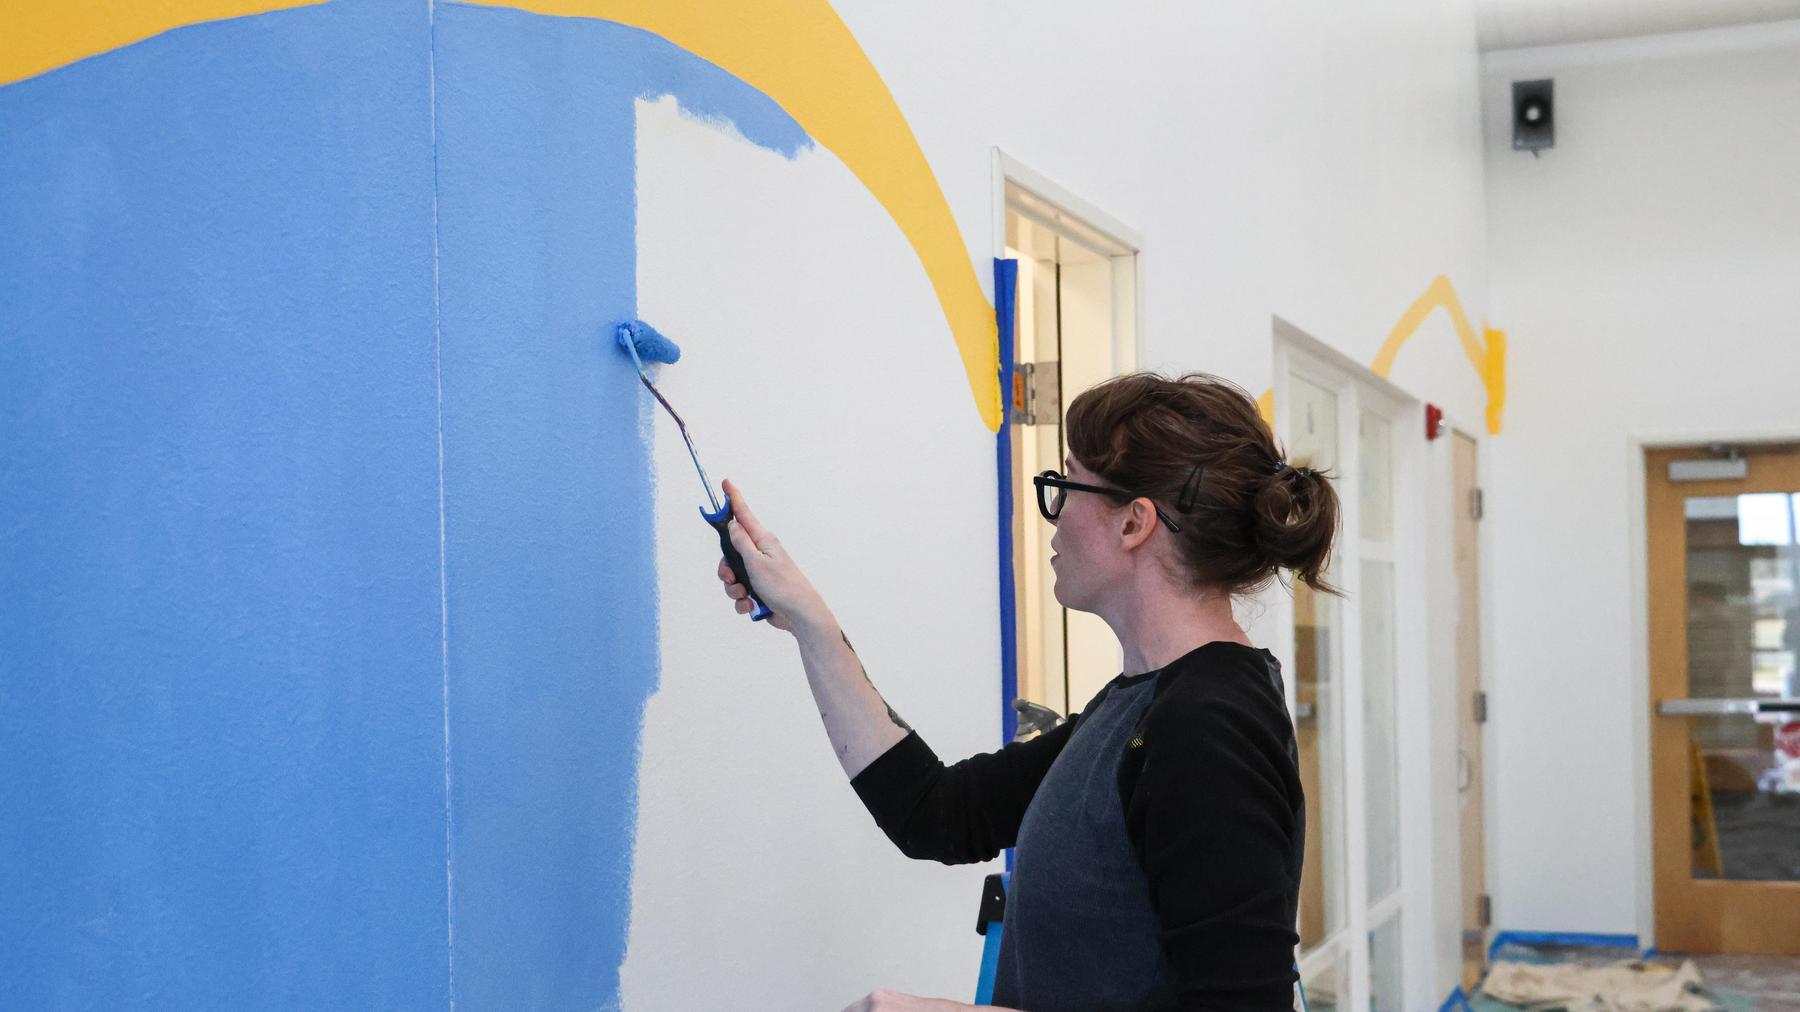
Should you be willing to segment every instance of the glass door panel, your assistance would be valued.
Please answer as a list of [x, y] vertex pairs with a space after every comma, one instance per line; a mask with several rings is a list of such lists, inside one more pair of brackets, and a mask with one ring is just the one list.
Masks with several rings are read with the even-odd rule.
[[1403, 915], [1395, 913], [1370, 933], [1370, 982], [1371, 1008], [1376, 1012], [1404, 1012], [1402, 972], [1403, 960], [1401, 924]]
[[1795, 660], [1800, 654], [1800, 549], [1796, 545], [1796, 514], [1800, 496], [1790, 493], [1752, 493], [1721, 497], [1689, 497], [1685, 499], [1688, 685], [1688, 785], [1694, 846], [1690, 864], [1695, 879], [1800, 882], [1800, 712], [1785, 711], [1784, 702], [1800, 696]]
[[1395, 658], [1396, 654], [1394, 615], [1394, 565], [1390, 562], [1365, 559], [1361, 565], [1362, 578], [1359, 592], [1364, 666], [1364, 750], [1365, 759], [1368, 896], [1371, 906], [1382, 901], [1400, 886], [1399, 834], [1398, 735]]
[[1367, 884], [1366, 895], [1371, 908], [1400, 887], [1399, 824], [1397, 659], [1393, 482], [1393, 424], [1382, 414], [1366, 410], [1360, 412], [1357, 467], [1360, 574], [1357, 591], [1361, 638]]
[[[1344, 705], [1340, 672], [1341, 609], [1339, 599], [1315, 593], [1303, 583], [1294, 584], [1296, 732], [1300, 771], [1306, 806], [1305, 857], [1300, 895], [1299, 932], [1303, 952], [1317, 948], [1346, 924], [1345, 863]], [[1327, 469], [1335, 467], [1338, 442], [1338, 398], [1334, 392], [1295, 376], [1291, 382], [1288, 457], [1293, 465]]]

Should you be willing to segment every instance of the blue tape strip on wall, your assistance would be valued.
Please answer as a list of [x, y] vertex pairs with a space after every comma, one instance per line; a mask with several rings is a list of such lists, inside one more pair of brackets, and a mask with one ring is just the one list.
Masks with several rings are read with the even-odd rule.
[[[1015, 368], [1015, 307], [1018, 264], [1016, 260], [996, 258], [994, 262], [994, 286], [999, 358], [999, 379], [1002, 407], [1002, 422], [996, 436], [996, 462], [998, 513], [1001, 671], [1002, 745], [1011, 741], [1016, 731], [1017, 716], [1011, 704], [1017, 693], [1015, 583], [1013, 568], [1013, 498], [1010, 420], [1009, 406]], [[1010, 850], [1007, 861], [1011, 868]]]

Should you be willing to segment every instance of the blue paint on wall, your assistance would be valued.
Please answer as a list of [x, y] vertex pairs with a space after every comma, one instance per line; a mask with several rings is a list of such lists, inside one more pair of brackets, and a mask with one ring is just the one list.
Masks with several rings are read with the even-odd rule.
[[[0, 812], [0, 1006], [355, 1007], [587, 1007], [615, 1005], [628, 925], [638, 736], [657, 672], [650, 463], [638, 426], [640, 391], [608, 325], [636, 316], [634, 99], [663, 94], [789, 158], [811, 143], [778, 107], [720, 70], [645, 33], [609, 24], [455, 5], [406, 5], [338, 0], [328, 5], [184, 29], [0, 90], [0, 600]], [[443, 566], [439, 565], [440, 340]]]
[[646, 33], [599, 21], [555, 19], [482, 7], [450, 6], [438, 10], [437, 40], [443, 355], [457, 998], [471, 1007], [593, 1007], [616, 999], [627, 934], [639, 733], [657, 671], [651, 460], [637, 428], [643, 392], [607, 324], [635, 317], [635, 98], [666, 93], [710, 117], [729, 116], [743, 134], [789, 156], [804, 147], [804, 134], [778, 107], [725, 73]]
[[667, 95], [675, 97], [685, 113], [725, 129], [734, 130], [750, 142], [791, 159], [815, 147], [811, 138], [779, 105], [715, 65], [676, 48], [656, 36], [637, 30], [599, 22], [584, 22], [591, 29], [603, 33], [608, 57], [635, 50], [639, 57], [632, 66], [637, 76], [636, 95], [652, 99]]
[[0, 90], [0, 586], [0, 1008], [427, 1008], [445, 1004], [446, 940], [427, 25], [421, 11], [378, 4], [334, 4], [301, 12], [196, 26]]

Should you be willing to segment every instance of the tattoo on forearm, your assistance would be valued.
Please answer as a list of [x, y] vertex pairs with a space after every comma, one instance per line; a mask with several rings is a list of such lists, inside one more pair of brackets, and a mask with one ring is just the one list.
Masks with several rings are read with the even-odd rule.
[[[849, 640], [846, 633], [839, 632], [845, 645], [857, 659], [859, 670], [872, 690], [876, 691], [878, 698], [880, 695], [879, 690], [875, 688], [853, 646]], [[891, 721], [901, 729], [910, 733], [913, 729], [900, 716], [883, 698], [883, 704]]]

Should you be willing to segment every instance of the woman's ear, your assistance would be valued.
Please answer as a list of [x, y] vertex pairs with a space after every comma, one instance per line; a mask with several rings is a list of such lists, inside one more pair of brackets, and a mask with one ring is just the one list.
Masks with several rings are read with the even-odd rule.
[[1157, 524], [1157, 518], [1154, 507], [1150, 500], [1141, 497], [1131, 501], [1122, 512], [1121, 529], [1121, 547], [1127, 550], [1132, 550], [1148, 542]]

